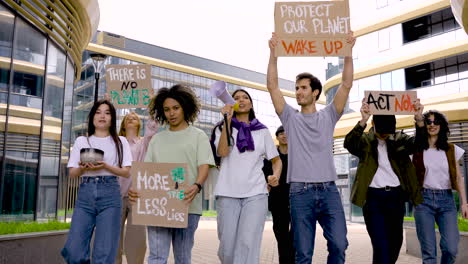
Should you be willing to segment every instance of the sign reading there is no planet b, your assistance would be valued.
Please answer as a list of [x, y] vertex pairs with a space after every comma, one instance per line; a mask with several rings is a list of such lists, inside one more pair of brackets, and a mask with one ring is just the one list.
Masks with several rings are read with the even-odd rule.
[[365, 102], [369, 105], [370, 113], [380, 115], [414, 115], [416, 111], [414, 105], [417, 99], [417, 91], [365, 91]]
[[136, 65], [106, 65], [106, 74], [107, 92], [109, 95], [112, 102], [116, 108], [146, 108], [148, 105], [153, 95], [153, 91], [151, 77], [151, 65], [138, 64]]

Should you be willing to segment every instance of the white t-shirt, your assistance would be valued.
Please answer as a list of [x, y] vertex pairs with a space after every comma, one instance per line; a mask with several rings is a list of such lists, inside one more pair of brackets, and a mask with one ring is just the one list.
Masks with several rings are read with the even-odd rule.
[[[237, 198], [245, 198], [254, 196], [259, 194], [268, 193], [265, 178], [262, 170], [264, 158], [270, 160], [279, 155], [268, 129], [264, 129], [256, 130], [251, 132], [255, 148], [253, 151], [247, 151], [240, 153], [236, 145], [236, 140], [238, 132], [237, 128], [232, 128], [232, 134], [233, 140], [229, 155], [221, 159], [221, 165], [217, 183], [214, 192], [215, 196], [223, 196]], [[217, 127], [216, 132], [216, 138], [215, 143], [216, 149], [218, 148], [221, 132]]]
[[[449, 172], [449, 167], [445, 151], [434, 148], [430, 148], [425, 150], [423, 154], [423, 158], [426, 171], [425, 172], [424, 182], [423, 187], [430, 189], [452, 189]], [[459, 161], [463, 155], [465, 151], [461, 148], [455, 145], [455, 157], [456, 161]]]
[[388, 186], [395, 187], [401, 185], [397, 175], [394, 172], [389, 161], [386, 143], [384, 140], [378, 139], [378, 168], [376, 172], [370, 185], [370, 187], [377, 188], [382, 188]]
[[[83, 148], [95, 148], [104, 151], [104, 157], [103, 161], [108, 164], [114, 166], [118, 166], [118, 157], [116, 147], [114, 142], [111, 136], [103, 137], [97, 137], [93, 135], [89, 137], [89, 145], [87, 138], [83, 136], [81, 136], [76, 139], [71, 152], [69, 161], [67, 167], [79, 168], [80, 158], [80, 150]], [[122, 143], [123, 153], [122, 163], [122, 167], [131, 166], [132, 160], [131, 152], [128, 141], [125, 137], [119, 136]], [[86, 171], [80, 176], [117, 176], [105, 169], [100, 170], [92, 171]]]

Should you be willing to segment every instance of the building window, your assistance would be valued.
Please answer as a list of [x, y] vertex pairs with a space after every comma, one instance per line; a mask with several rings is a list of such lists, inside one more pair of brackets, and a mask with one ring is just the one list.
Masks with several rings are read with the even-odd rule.
[[459, 24], [456, 21], [450, 8], [447, 8], [440, 11], [435, 12], [428, 15], [411, 20], [402, 24], [403, 32], [403, 42], [406, 43], [434, 36], [440, 34], [448, 32], [460, 28]]
[[468, 53], [450, 57], [424, 64], [408, 68], [405, 69], [406, 83], [406, 90], [414, 89], [422, 87], [450, 82], [468, 78]]

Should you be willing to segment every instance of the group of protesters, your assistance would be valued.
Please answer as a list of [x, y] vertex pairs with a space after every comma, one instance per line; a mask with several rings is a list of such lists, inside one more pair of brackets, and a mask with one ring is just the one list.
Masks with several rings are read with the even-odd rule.
[[[215, 127], [210, 138], [201, 130], [193, 126], [201, 107], [198, 99], [190, 87], [180, 84], [167, 88], [160, 88], [149, 104], [150, 121], [146, 123], [144, 136], [140, 137], [142, 122], [136, 113], [129, 113], [123, 119], [118, 134], [116, 111], [110, 100], [96, 101], [89, 114], [87, 135], [76, 138], [68, 164], [70, 177], [81, 179], [70, 230], [62, 255], [68, 263], [104, 263], [121, 263], [124, 250], [128, 263], [143, 263], [146, 252], [146, 240], [149, 248], [148, 263], [167, 263], [171, 244], [176, 264], [190, 264], [195, 235], [202, 212], [202, 198], [200, 193], [207, 178], [210, 167], [219, 166], [219, 175], [214, 192], [217, 207], [218, 257], [222, 264], [259, 264], [261, 244], [267, 212], [271, 211], [280, 264], [291, 263], [312, 263], [317, 221], [322, 228], [329, 253], [327, 263], [344, 263], [348, 245], [346, 221], [340, 194], [335, 183], [337, 179], [333, 157], [333, 135], [336, 124], [344, 112], [353, 81], [353, 57], [345, 57], [341, 83], [332, 102], [319, 111], [316, 105], [322, 91], [321, 82], [310, 73], [302, 73], [296, 76], [296, 98], [299, 111], [287, 104], [278, 86], [277, 59], [275, 52], [279, 41], [274, 33], [269, 41], [270, 55], [267, 74], [267, 87], [276, 112], [282, 124], [275, 133], [279, 146], [275, 145], [268, 128], [256, 118], [252, 98], [246, 90], [238, 89], [231, 94], [238, 107], [227, 104], [220, 111], [226, 118]], [[460, 195], [460, 211], [463, 218], [468, 218], [468, 209], [464, 181], [458, 162], [465, 150], [448, 142], [449, 129], [446, 117], [440, 112], [433, 110], [423, 113], [423, 106], [418, 100], [414, 102], [415, 137], [396, 131], [396, 118], [392, 115], [373, 115], [371, 123], [372, 127], [365, 133], [370, 116], [369, 106], [364, 100], [360, 111], [362, 118], [346, 136], [344, 146], [349, 152], [360, 159], [350, 198], [352, 203], [362, 208], [366, 227], [373, 247], [373, 263], [396, 263], [402, 245], [405, 202], [412, 202], [423, 263], [437, 263], [436, 257], [437, 247], [434, 226], [438, 225], [441, 236], [441, 263], [453, 263], [457, 254], [459, 235], [457, 222], [458, 214], [451, 190], [456, 190]], [[132, 225], [131, 203], [139, 198], [139, 193], [131, 187], [130, 168], [133, 160], [158, 163], [186, 163], [188, 170], [188, 185], [184, 193], [184, 200], [189, 206], [186, 228], [175, 228]], [[80, 149], [95, 148], [104, 151], [103, 160], [96, 162], [80, 162]], [[352, 47], [356, 41], [352, 34], [345, 40]], [[90, 257], [90, 244], [94, 235], [93, 249]], [[158, 132], [160, 125], [168, 128]]]

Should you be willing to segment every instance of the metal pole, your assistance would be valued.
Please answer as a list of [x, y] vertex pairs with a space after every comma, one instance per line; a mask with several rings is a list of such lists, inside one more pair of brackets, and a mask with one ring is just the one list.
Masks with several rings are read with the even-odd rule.
[[94, 103], [98, 101], [98, 96], [99, 84], [100, 74], [99, 72], [95, 72], [95, 84], [94, 99]]

